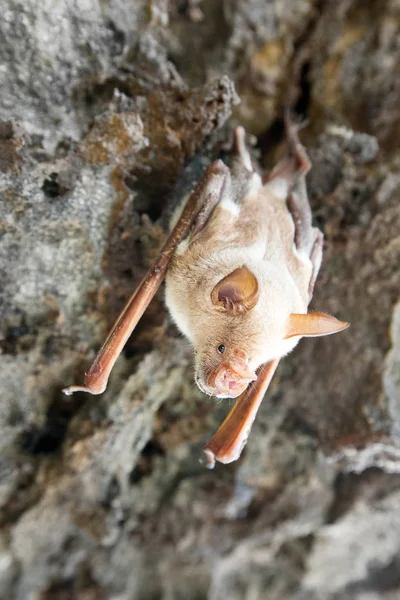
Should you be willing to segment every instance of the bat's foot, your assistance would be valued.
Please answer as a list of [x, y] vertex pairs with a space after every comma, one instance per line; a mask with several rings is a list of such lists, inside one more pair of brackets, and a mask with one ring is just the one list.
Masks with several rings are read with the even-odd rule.
[[204, 454], [204, 455], [200, 461], [205, 467], [211, 470], [214, 469], [215, 465], [215, 457], [214, 453], [210, 450], [206, 448], [203, 450]]
[[289, 111], [286, 111], [284, 119], [286, 136], [287, 140], [288, 148], [286, 156], [278, 162], [263, 182], [268, 183], [278, 178], [287, 182], [291, 190], [300, 178], [305, 176], [311, 168], [311, 162], [304, 147], [301, 143], [298, 136], [298, 131], [305, 126], [306, 123], [296, 124], [291, 117]]
[[296, 123], [292, 118], [289, 110], [286, 110], [284, 118], [285, 130], [289, 148], [289, 156], [295, 159], [298, 175], [302, 174], [306, 175], [311, 168], [311, 162], [304, 147], [299, 140], [298, 132], [305, 127], [309, 123], [306, 121]]

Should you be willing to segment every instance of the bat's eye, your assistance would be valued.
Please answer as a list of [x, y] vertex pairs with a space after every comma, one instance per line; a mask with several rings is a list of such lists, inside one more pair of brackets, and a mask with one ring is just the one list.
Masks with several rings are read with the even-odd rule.
[[223, 354], [225, 350], [225, 346], [223, 344], [219, 344], [221, 345], [218, 345], [217, 350], [220, 354]]

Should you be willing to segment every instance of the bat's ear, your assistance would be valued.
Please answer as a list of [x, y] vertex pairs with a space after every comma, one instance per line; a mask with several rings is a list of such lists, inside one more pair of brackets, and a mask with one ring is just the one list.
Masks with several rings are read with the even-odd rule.
[[329, 335], [346, 329], [349, 325], [349, 323], [340, 321], [334, 317], [322, 312], [312, 312], [307, 314], [291, 314], [288, 321], [285, 339], [297, 336], [314, 337]]
[[211, 294], [212, 303], [233, 315], [242, 314], [252, 309], [257, 304], [259, 296], [259, 288], [257, 278], [245, 265], [232, 272], [224, 278], [216, 285]]

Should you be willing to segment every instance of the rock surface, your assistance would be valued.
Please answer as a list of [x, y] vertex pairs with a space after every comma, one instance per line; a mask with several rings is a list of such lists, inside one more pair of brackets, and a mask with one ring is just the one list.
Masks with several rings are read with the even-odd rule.
[[[357, 1], [205, 0], [134, 0], [41, 2], [5, 0], [0, 23], [0, 316], [0, 600], [202, 600], [354, 600], [392, 599], [400, 596], [400, 496], [400, 179], [399, 0]], [[311, 122], [301, 135], [314, 164], [308, 182], [315, 221], [324, 231], [326, 240], [323, 266], [312, 305], [353, 323], [341, 336], [304, 341], [281, 365], [261, 409], [241, 461], [207, 472], [199, 462], [202, 447], [226, 414], [226, 403], [216, 404], [193, 387], [190, 349], [169, 321], [159, 292], [118, 362], [107, 392], [99, 397], [61, 395], [62, 386], [80, 380], [120, 308], [147, 269], [165, 237], [165, 223], [175, 203], [196, 183], [208, 162], [229, 150], [232, 126], [239, 122], [258, 138], [253, 153], [262, 170], [270, 168], [281, 150], [283, 105], [288, 104]]]

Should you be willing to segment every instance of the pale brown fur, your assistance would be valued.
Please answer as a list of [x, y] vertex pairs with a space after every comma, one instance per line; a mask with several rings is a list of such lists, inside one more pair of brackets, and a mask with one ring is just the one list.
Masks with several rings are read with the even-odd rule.
[[[166, 301], [172, 315], [178, 326], [194, 345], [196, 380], [200, 388], [207, 393], [212, 393], [206, 383], [208, 375], [221, 361], [217, 348], [221, 342], [225, 347], [224, 360], [228, 360], [235, 349], [241, 349], [248, 357], [250, 367], [254, 369], [268, 361], [282, 356], [294, 348], [299, 338], [285, 340], [285, 329], [290, 313], [306, 313], [309, 299], [309, 286], [313, 268], [309, 256], [297, 250], [294, 244], [294, 223], [285, 201], [275, 196], [268, 185], [263, 187], [258, 175], [254, 173], [251, 178], [249, 193], [241, 200], [237, 212], [227, 203], [222, 202], [213, 212], [206, 227], [196, 235], [182, 252], [178, 251], [172, 260], [167, 275]], [[222, 311], [211, 302], [211, 293], [217, 283], [235, 269], [247, 265], [257, 278], [260, 290], [260, 297], [256, 307], [242, 315], [234, 316]]]

